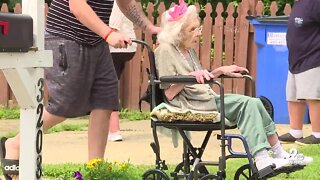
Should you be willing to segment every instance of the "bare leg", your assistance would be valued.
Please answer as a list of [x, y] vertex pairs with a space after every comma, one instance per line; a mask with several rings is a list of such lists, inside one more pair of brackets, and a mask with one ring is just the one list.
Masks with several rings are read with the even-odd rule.
[[268, 136], [268, 141], [271, 146], [274, 146], [279, 140], [277, 134], [273, 134], [275, 135]]
[[293, 129], [298, 130], [302, 130], [303, 126], [303, 120], [305, 112], [306, 104], [305, 102], [299, 102], [289, 101], [288, 104], [289, 115], [290, 121], [290, 128]]
[[273, 151], [272, 157], [275, 158], [286, 158], [290, 156], [290, 154], [284, 150], [280, 143], [279, 139], [277, 134], [272, 134], [274, 135], [268, 136], [268, 142], [270, 143], [272, 151]]
[[308, 100], [307, 103], [308, 103], [310, 119], [311, 120], [312, 130], [314, 132], [320, 132], [320, 100]]
[[119, 119], [119, 115], [118, 111], [114, 111], [111, 113], [110, 122], [110, 127], [109, 132], [112, 133], [116, 133], [114, 132], [120, 131]]
[[96, 109], [91, 112], [89, 121], [88, 132], [88, 151], [89, 155], [88, 156], [89, 160], [99, 158], [103, 159], [106, 146], [109, 129], [109, 120], [111, 112], [111, 111], [108, 110]]
[[[14, 159], [19, 159], [20, 149], [20, 138], [19, 133], [17, 136], [8, 139], [5, 144], [6, 150], [6, 159], [11, 159], [16, 160]], [[44, 124], [43, 125], [43, 130], [45, 131], [57, 124], [58, 124], [64, 121], [65, 119], [64, 117], [60, 117], [49, 113], [45, 110], [44, 109], [43, 120]], [[13, 179], [18, 179], [18, 176], [13, 176]]]

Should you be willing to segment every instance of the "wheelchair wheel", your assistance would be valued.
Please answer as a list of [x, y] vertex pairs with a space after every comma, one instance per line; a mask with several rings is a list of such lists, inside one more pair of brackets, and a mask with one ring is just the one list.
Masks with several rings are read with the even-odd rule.
[[142, 175], [142, 179], [145, 180], [169, 180], [169, 178], [166, 173], [158, 169], [152, 169], [154, 170], [150, 170], [146, 172]]
[[[209, 173], [206, 167], [204, 166], [200, 166], [197, 173], [198, 173], [198, 177], [200, 178], [208, 174], [209, 174]], [[176, 167], [174, 171], [175, 174], [180, 174], [178, 173], [183, 174], [184, 172], [184, 163], [182, 162], [180, 163], [176, 166]], [[193, 161], [191, 161], [190, 164], [190, 170], [192, 167]], [[180, 178], [174, 177], [174, 180], [178, 180]]]
[[261, 101], [268, 113], [272, 119], [273, 121], [274, 117], [274, 109], [272, 104], [270, 100], [267, 98], [263, 96], [259, 96], [261, 97], [258, 97]]
[[236, 171], [236, 172], [234, 176], [234, 180], [252, 180], [256, 179], [253, 175], [250, 165], [251, 164], [246, 164], [242, 166]]

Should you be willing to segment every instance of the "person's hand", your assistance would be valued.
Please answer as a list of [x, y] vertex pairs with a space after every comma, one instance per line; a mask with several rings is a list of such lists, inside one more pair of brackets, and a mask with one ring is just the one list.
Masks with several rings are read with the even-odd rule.
[[221, 75], [222, 74], [233, 77], [241, 77], [244, 76], [240, 73], [243, 72], [249, 73], [249, 72], [246, 68], [237, 66], [238, 65], [231, 65], [229, 66], [222, 66], [218, 68], [213, 71], [214, 76], [217, 77]]
[[162, 27], [159, 27], [157, 26], [152, 25], [148, 27], [147, 30], [152, 34], [158, 34], [161, 30], [162, 32]]
[[191, 75], [195, 76], [198, 83], [202, 83], [203, 84], [205, 79], [207, 80], [211, 80], [209, 79], [214, 78], [214, 75], [206, 70], [196, 70], [198, 71], [194, 71], [189, 74], [190, 75]]
[[118, 32], [112, 32], [109, 36], [106, 41], [108, 42], [108, 44], [115, 48], [127, 48], [127, 46], [132, 44], [132, 42], [129, 36], [122, 34]]

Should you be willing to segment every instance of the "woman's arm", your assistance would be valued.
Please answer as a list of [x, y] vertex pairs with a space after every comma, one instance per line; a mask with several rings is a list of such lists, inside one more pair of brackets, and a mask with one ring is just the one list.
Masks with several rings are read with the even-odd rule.
[[172, 84], [169, 88], [165, 90], [165, 95], [168, 100], [171, 100], [178, 94], [183, 90], [184, 86], [183, 84]]
[[237, 66], [238, 65], [232, 65], [228, 66], [222, 66], [213, 70], [211, 73], [214, 77], [218, 77], [223, 74], [223, 75], [227, 75], [233, 77], [242, 77], [243, 75], [242, 76], [241, 72], [245, 72], [249, 73], [249, 72], [246, 68]]

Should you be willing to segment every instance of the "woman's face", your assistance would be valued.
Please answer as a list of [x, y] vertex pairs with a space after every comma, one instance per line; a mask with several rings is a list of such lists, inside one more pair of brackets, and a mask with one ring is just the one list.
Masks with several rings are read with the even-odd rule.
[[192, 48], [196, 45], [200, 35], [201, 35], [202, 31], [202, 26], [200, 26], [200, 22], [197, 18], [197, 20], [193, 20], [189, 19], [186, 26], [182, 29], [183, 37], [183, 39], [181, 43], [183, 47], [187, 48]]

